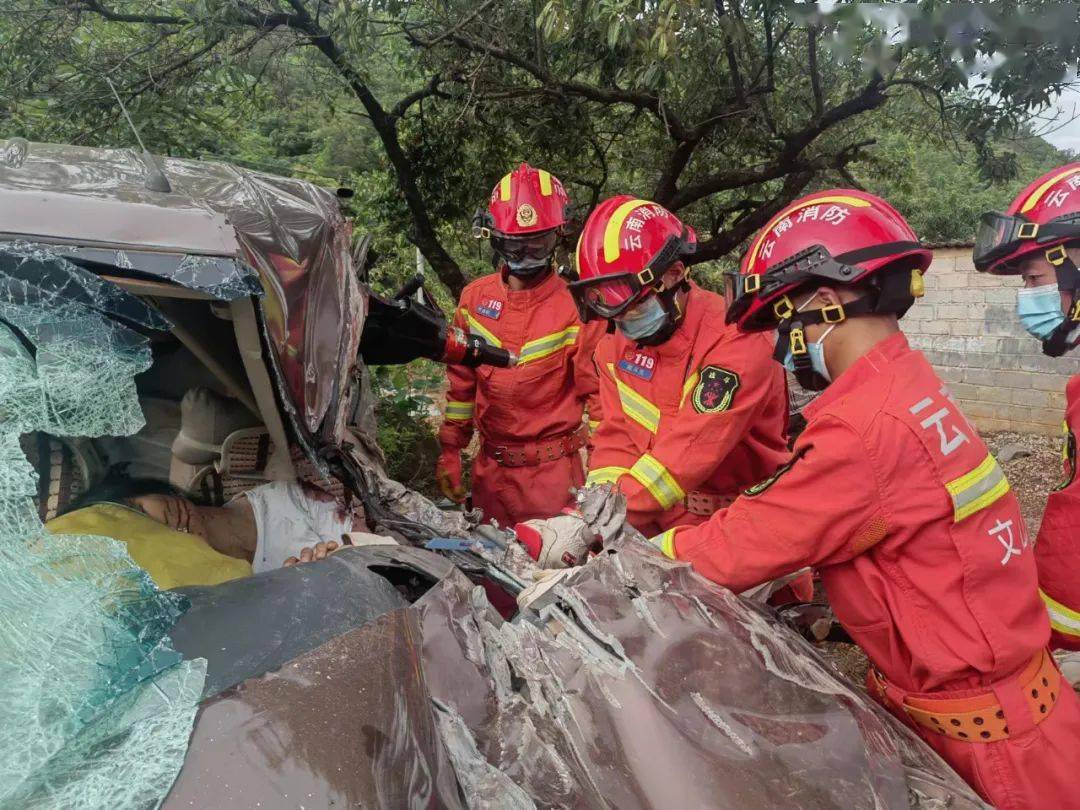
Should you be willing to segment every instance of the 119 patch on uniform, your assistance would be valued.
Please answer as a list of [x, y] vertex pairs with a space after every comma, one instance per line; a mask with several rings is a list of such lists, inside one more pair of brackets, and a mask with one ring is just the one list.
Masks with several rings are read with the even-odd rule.
[[496, 320], [500, 318], [503, 308], [503, 302], [497, 299], [492, 298], [484, 301], [479, 304], [476, 309], [477, 313]]
[[694, 409], [700, 413], [716, 413], [725, 411], [731, 407], [740, 384], [740, 379], [738, 374], [722, 367], [710, 365], [701, 369], [699, 380], [694, 389], [692, 400]]

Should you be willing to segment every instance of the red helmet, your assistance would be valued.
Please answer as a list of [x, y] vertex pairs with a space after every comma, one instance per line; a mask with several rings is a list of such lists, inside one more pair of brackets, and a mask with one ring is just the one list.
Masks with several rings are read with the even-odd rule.
[[[877, 293], [846, 305], [800, 316], [803, 325], [824, 321], [839, 322], [843, 317], [890, 312], [901, 316], [922, 292], [921, 276], [930, 264], [932, 252], [921, 244], [909, 224], [890, 204], [872, 194], [848, 189], [818, 191], [788, 205], [759, 232], [741, 261], [740, 274], [732, 277], [737, 288], [729, 291], [728, 323], [736, 322], [742, 331], [763, 331], [788, 325], [795, 308], [789, 294], [807, 284], [846, 285], [868, 282], [877, 289]], [[898, 269], [909, 271], [901, 275], [881, 271]]]
[[599, 316], [608, 319], [618, 318], [651, 292], [660, 293], [664, 288], [662, 278], [665, 271], [674, 263], [693, 253], [696, 243], [696, 235], [673, 214], [657, 203], [622, 195], [602, 201], [588, 217], [579, 239], [576, 251], [577, 276], [569, 285], [583, 322]]
[[1063, 246], [1068, 242], [1080, 239], [1080, 163], [1072, 163], [1049, 172], [1028, 185], [1013, 201], [1005, 213], [987, 212], [982, 217], [973, 252], [973, 258], [977, 270], [997, 274], [1019, 274], [1019, 259], [1037, 251], [1045, 251], [1047, 259], [1059, 269], [1059, 287], [1075, 290], [1076, 283], [1061, 285], [1061, 264], [1067, 257]]
[[492, 191], [487, 211], [478, 211], [474, 219], [474, 234], [481, 238], [490, 238], [495, 255], [504, 262], [512, 273], [530, 275], [550, 266], [561, 228], [567, 221], [569, 199], [560, 181], [548, 172], [522, 163], [517, 169], [503, 177]]

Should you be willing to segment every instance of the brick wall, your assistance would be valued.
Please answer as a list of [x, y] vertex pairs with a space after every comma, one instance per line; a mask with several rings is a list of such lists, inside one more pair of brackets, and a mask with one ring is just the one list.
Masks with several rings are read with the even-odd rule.
[[967, 415], [982, 430], [1004, 430], [1059, 435], [1064, 411], [1064, 386], [1069, 377], [1080, 372], [1080, 350], [1057, 359], [1043, 356], [1039, 343], [1020, 328], [1015, 312], [1017, 277], [988, 276], [974, 271], [970, 248], [935, 249], [935, 260], [925, 277], [926, 295], [916, 303], [901, 322], [914, 347], [925, 352]]

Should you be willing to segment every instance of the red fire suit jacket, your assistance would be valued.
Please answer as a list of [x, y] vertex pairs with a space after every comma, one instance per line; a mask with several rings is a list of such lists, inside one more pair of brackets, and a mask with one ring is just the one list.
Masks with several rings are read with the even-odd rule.
[[1035, 561], [1017, 500], [995, 459], [955, 404], [923, 355], [910, 349], [902, 333], [882, 341], [850, 367], [804, 410], [809, 424], [796, 443], [792, 460], [776, 475], [751, 488], [731, 506], [698, 527], [675, 529], [656, 539], [670, 556], [691, 562], [699, 573], [738, 592], [805, 566], [817, 566], [838, 619], [887, 679], [902, 689], [917, 692], [981, 686], [1024, 667], [1049, 639], [1049, 624], [1038, 594]]
[[784, 437], [788, 407], [785, 374], [771, 358], [773, 346], [769, 334], [744, 334], [725, 324], [726, 307], [722, 298], [691, 283], [684, 319], [669, 340], [657, 347], [640, 347], [617, 332], [602, 337], [595, 354], [604, 419], [593, 437], [588, 483], [615, 482], [627, 498], [629, 522], [648, 536], [676, 525], [698, 524], [708, 517], [687, 512], [687, 496], [695, 492], [732, 497], [739, 491], [771, 474], [789, 455]]
[[468, 445], [475, 429], [480, 432], [482, 445], [473, 464], [473, 503], [505, 525], [535, 517], [547, 517], [558, 512], [569, 500], [568, 488], [582, 485], [585, 471], [577, 453], [532, 467], [502, 467], [484, 448], [521, 445], [563, 436], [581, 428], [586, 408], [592, 421], [600, 420], [600, 407], [592, 353], [604, 329], [603, 323], [581, 324], [566, 284], [553, 273], [535, 288], [512, 291], [498, 271], [475, 280], [464, 288], [454, 319], [456, 325], [520, 356], [518, 364], [511, 368], [449, 366], [447, 372], [449, 381], [444, 422], [438, 435], [443, 448], [462, 449]]
[[1051, 646], [1080, 651], [1080, 484], [1076, 477], [1076, 437], [1080, 422], [1080, 375], [1071, 378], [1066, 386], [1065, 443], [1063, 449], [1065, 476], [1063, 483], [1049, 496], [1035, 547], [1041, 595], [1048, 611], [1052, 628]]

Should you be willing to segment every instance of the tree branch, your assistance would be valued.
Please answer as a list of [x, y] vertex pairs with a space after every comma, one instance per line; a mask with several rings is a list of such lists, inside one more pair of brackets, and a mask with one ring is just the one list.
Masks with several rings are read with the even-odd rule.
[[725, 255], [736, 248], [763, 226], [777, 213], [800, 194], [814, 177], [814, 172], [807, 171], [789, 174], [785, 179], [782, 189], [777, 195], [761, 204], [729, 230], [706, 242], [701, 244], [687, 262], [691, 265], [713, 260]]
[[[686, 139], [687, 131], [681, 120], [664, 107], [659, 96], [643, 92], [638, 92], [617, 87], [603, 87], [573, 80], [558, 79], [547, 69], [538, 63], [510, 50], [494, 44], [475, 41], [459, 33], [447, 31], [447, 39], [469, 52], [487, 55], [518, 68], [529, 74], [543, 86], [538, 91], [574, 96], [604, 104], [627, 104], [652, 113], [663, 124], [670, 136], [680, 141]], [[425, 40], [406, 30], [405, 34], [415, 46], [429, 48], [436, 40]]]

